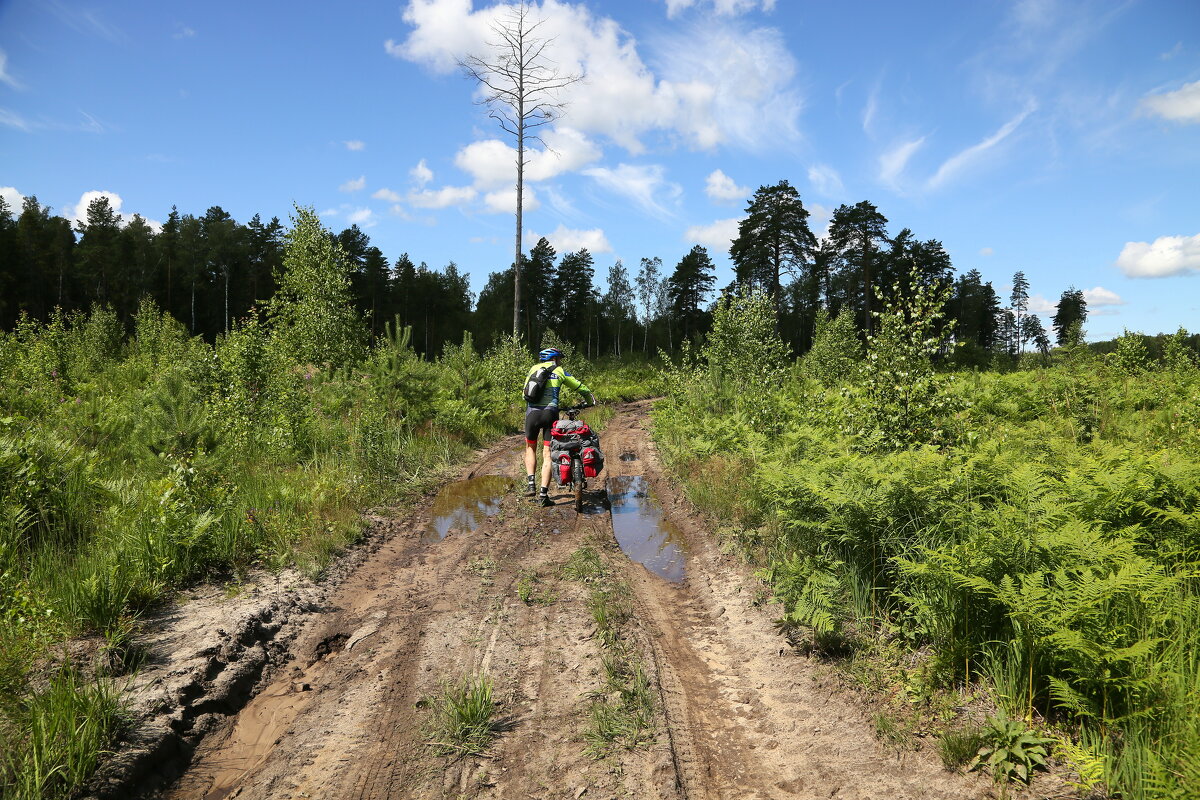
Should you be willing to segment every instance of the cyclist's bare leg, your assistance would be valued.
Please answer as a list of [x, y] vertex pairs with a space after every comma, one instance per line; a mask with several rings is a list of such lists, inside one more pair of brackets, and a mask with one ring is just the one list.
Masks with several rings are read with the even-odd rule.
[[524, 458], [526, 475], [534, 475], [536, 470], [536, 452], [537, 442], [530, 443], [527, 439]]
[[[549, 449], [550, 447], [550, 442], [545, 442], [543, 452], [543, 461], [541, 473], [541, 480], [540, 487], [544, 490], [549, 487], [552, 471], [552, 466]], [[531, 470], [526, 474], [532, 474]]]

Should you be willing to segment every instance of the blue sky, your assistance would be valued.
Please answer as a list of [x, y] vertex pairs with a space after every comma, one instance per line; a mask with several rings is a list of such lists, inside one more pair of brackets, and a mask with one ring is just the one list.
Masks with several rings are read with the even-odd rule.
[[[870, 200], [889, 220], [889, 231], [942, 240], [960, 273], [977, 267], [1005, 297], [1015, 270], [1026, 272], [1036, 310], [1050, 312], [1064, 288], [1083, 288], [1090, 302], [1089, 339], [1109, 338], [1125, 328], [1153, 332], [1200, 328], [1200, 6], [1196, 0], [828, 3], [793, 0], [547, 0], [538, 6], [559, 69], [588, 77], [563, 95], [567, 111], [544, 136], [554, 152], [533, 154], [525, 226], [526, 248], [545, 234], [561, 253], [586, 245], [595, 255], [598, 283], [618, 257], [633, 271], [643, 256], [660, 256], [669, 270], [696, 242], [707, 246], [728, 281], [727, 244], [754, 188], [786, 178], [798, 188], [819, 233], [838, 204]], [[314, 206], [335, 232], [356, 221], [391, 260], [403, 252], [436, 268], [454, 260], [478, 288], [512, 260], [513, 144], [474, 102], [476, 88], [454, 68], [455, 58], [485, 49], [496, 5], [470, 0], [421, 0], [381, 3], [80, 3], [73, 0], [0, 0], [0, 190], [12, 204], [27, 194], [71, 217], [97, 192], [110, 193], [122, 213], [162, 221], [173, 205], [192, 215], [218, 204], [244, 223], [255, 213], [287, 219], [293, 203]]]

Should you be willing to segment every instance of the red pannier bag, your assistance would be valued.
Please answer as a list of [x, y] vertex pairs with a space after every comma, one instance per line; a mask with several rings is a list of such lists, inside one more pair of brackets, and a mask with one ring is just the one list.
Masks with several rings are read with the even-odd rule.
[[558, 457], [558, 477], [560, 485], [565, 485], [570, 482], [571, 457], [569, 453], [563, 452]]
[[603, 469], [603, 459], [598, 449], [593, 446], [585, 446], [581, 452], [581, 458], [584, 470], [584, 476], [590, 478], [596, 477], [601, 469]]

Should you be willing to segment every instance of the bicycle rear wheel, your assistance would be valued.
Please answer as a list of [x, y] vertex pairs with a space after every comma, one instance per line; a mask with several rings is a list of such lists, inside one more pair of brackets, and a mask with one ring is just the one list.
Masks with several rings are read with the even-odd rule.
[[573, 483], [575, 510], [582, 513], [583, 503], [582, 499], [584, 480], [582, 461], [577, 457], [572, 458], [571, 475]]

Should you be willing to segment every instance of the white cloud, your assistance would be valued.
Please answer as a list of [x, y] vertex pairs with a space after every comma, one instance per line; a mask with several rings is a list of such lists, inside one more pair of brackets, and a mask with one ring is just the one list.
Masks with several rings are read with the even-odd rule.
[[751, 192], [750, 188], [737, 185], [733, 179], [725, 174], [722, 170], [716, 169], [706, 178], [706, 194], [714, 201], [720, 203], [735, 203], [748, 198]]
[[1116, 293], [1099, 286], [1091, 289], [1083, 290], [1083, 296], [1090, 310], [1091, 309], [1110, 306], [1124, 305], [1125, 301]]
[[1032, 313], [1044, 315], [1054, 314], [1057, 309], [1057, 302], [1049, 300], [1039, 293], [1028, 297], [1028, 311]]
[[392, 190], [385, 187], [386, 188], [381, 188], [372, 194], [372, 198], [394, 203], [399, 203], [402, 199], [400, 194]]
[[1169, 120], [1187, 123], [1200, 123], [1200, 80], [1186, 85], [1175, 91], [1159, 94], [1151, 94], [1142, 99], [1141, 106], [1149, 112]]
[[674, 204], [682, 194], [682, 189], [678, 185], [665, 180], [665, 169], [660, 165], [645, 165], [641, 166], [621, 164], [615, 169], [605, 168], [591, 168], [582, 172], [607, 189], [630, 199], [645, 212], [659, 218], [670, 218], [675, 214], [664, 203]]
[[1117, 265], [1126, 276], [1134, 278], [1150, 278], [1163, 277], [1193, 273], [1200, 273], [1200, 234], [1193, 236], [1167, 236], [1156, 239], [1153, 243], [1139, 242], [1127, 242], [1117, 260]]
[[[524, 177], [528, 181], [545, 181], [567, 172], [573, 172], [601, 157], [601, 150], [582, 134], [570, 127], [547, 131], [543, 136], [547, 147], [543, 149], [527, 149]], [[493, 189], [515, 183], [517, 149], [498, 139], [487, 139], [474, 142], [461, 149], [455, 156], [456, 166], [473, 176], [475, 184], [480, 189]]]
[[738, 228], [741, 218], [731, 218], [718, 220], [706, 225], [691, 226], [686, 231], [683, 238], [686, 242], [702, 244], [711, 251], [722, 253], [727, 253], [732, 242], [738, 236]]
[[832, 218], [833, 209], [818, 203], [807, 203], [806, 208], [810, 214], [809, 225], [814, 234], [821, 238], [825, 238], [828, 234], [828, 228]]
[[79, 201], [73, 209], [68, 209], [68, 218], [74, 223], [84, 223], [86, 219], [88, 206], [95, 200], [101, 197], [107, 197], [111, 209], [119, 215], [123, 202], [122, 198], [117, 194], [109, 191], [97, 190], [91, 190], [83, 193]]
[[926, 137], [921, 138], [903, 143], [884, 153], [879, 157], [880, 169], [879, 179], [882, 183], [894, 189], [898, 189], [900, 179], [912, 155], [924, 144]]
[[20, 215], [25, 197], [13, 187], [8, 186], [4, 186], [0, 188], [0, 197], [3, 197], [14, 219]]
[[1030, 101], [1022, 111], [1003, 125], [996, 133], [984, 140], [958, 153], [945, 161], [934, 176], [929, 179], [928, 188], [936, 188], [984, 157], [989, 151], [1011, 135], [1029, 115], [1036, 111], [1036, 103]]
[[435, 190], [425, 190], [410, 192], [407, 198], [409, 204], [416, 208], [437, 209], [468, 203], [477, 197], [477, 191], [471, 187], [461, 187], [448, 186]]
[[1159, 58], [1164, 61], [1173, 59], [1182, 53], [1184, 49], [1182, 41], [1178, 41], [1170, 50], [1160, 54]]
[[825, 164], [815, 164], [808, 169], [808, 179], [818, 193], [827, 196], [837, 196], [843, 194], [844, 186], [839, 174], [833, 167]]
[[361, 176], [357, 179], [353, 179], [346, 182], [339, 186], [339, 191], [347, 193], [351, 193], [360, 191], [365, 188], [365, 176]]
[[[796, 136], [795, 122], [803, 103], [791, 85], [796, 63], [779, 31], [720, 20], [702, 20], [656, 40], [656, 59], [670, 74], [656, 75], [643, 61], [636, 41], [612, 19], [594, 13], [586, 5], [554, 0], [530, 7], [548, 44], [546, 55], [562, 75], [587, 75], [587, 79], [561, 90], [557, 99], [567, 104], [567, 121], [584, 136], [605, 135], [635, 154], [643, 151], [642, 137], [651, 132], [663, 132], [699, 149], [728, 143], [760, 149]], [[458, 59], [469, 53], [487, 54], [487, 42], [496, 37], [490, 26], [508, 12], [502, 3], [475, 9], [472, 0], [410, 0], [403, 17], [411, 28], [404, 42], [386, 41], [387, 53], [447, 73], [454, 71]], [[721, 10], [738, 4], [720, 0]]]
[[7, 68], [7, 55], [3, 49], [0, 49], [0, 83], [4, 83], [17, 90], [21, 90], [24, 88], [23, 84], [10, 74]]
[[423, 187], [433, 180], [434, 175], [427, 165], [425, 159], [421, 159], [416, 166], [411, 169], [409, 173], [415, 183], [419, 187]]
[[358, 140], [350, 140], [342, 142], [348, 151], [363, 151], [365, 148], [365, 142]]
[[[516, 208], [516, 190], [515, 186], [486, 193], [484, 199], [486, 210], [490, 213], [500, 213], [515, 214]], [[525, 186], [523, 193], [523, 209], [525, 213], [540, 209], [540, 201], [536, 194], [531, 187]]]
[[[569, 229], [560, 224], [553, 233], [545, 234], [545, 237], [559, 253], [572, 252], [585, 248], [593, 254], [612, 252], [612, 248], [603, 230], [599, 228], [586, 230]], [[542, 236], [530, 230], [529, 235], [530, 240], [535, 241]]]
[[357, 225], [361, 228], [374, 226], [377, 222], [376, 215], [371, 209], [363, 207], [350, 211], [346, 216], [348, 222]]
[[194, 38], [196, 35], [196, 31], [191, 27], [183, 25], [177, 25], [177, 31], [172, 35], [174, 39], [181, 39]]
[[991, 247], [985, 247], [980, 249], [979, 253], [981, 256], [988, 257], [994, 255], [994, 249]]

